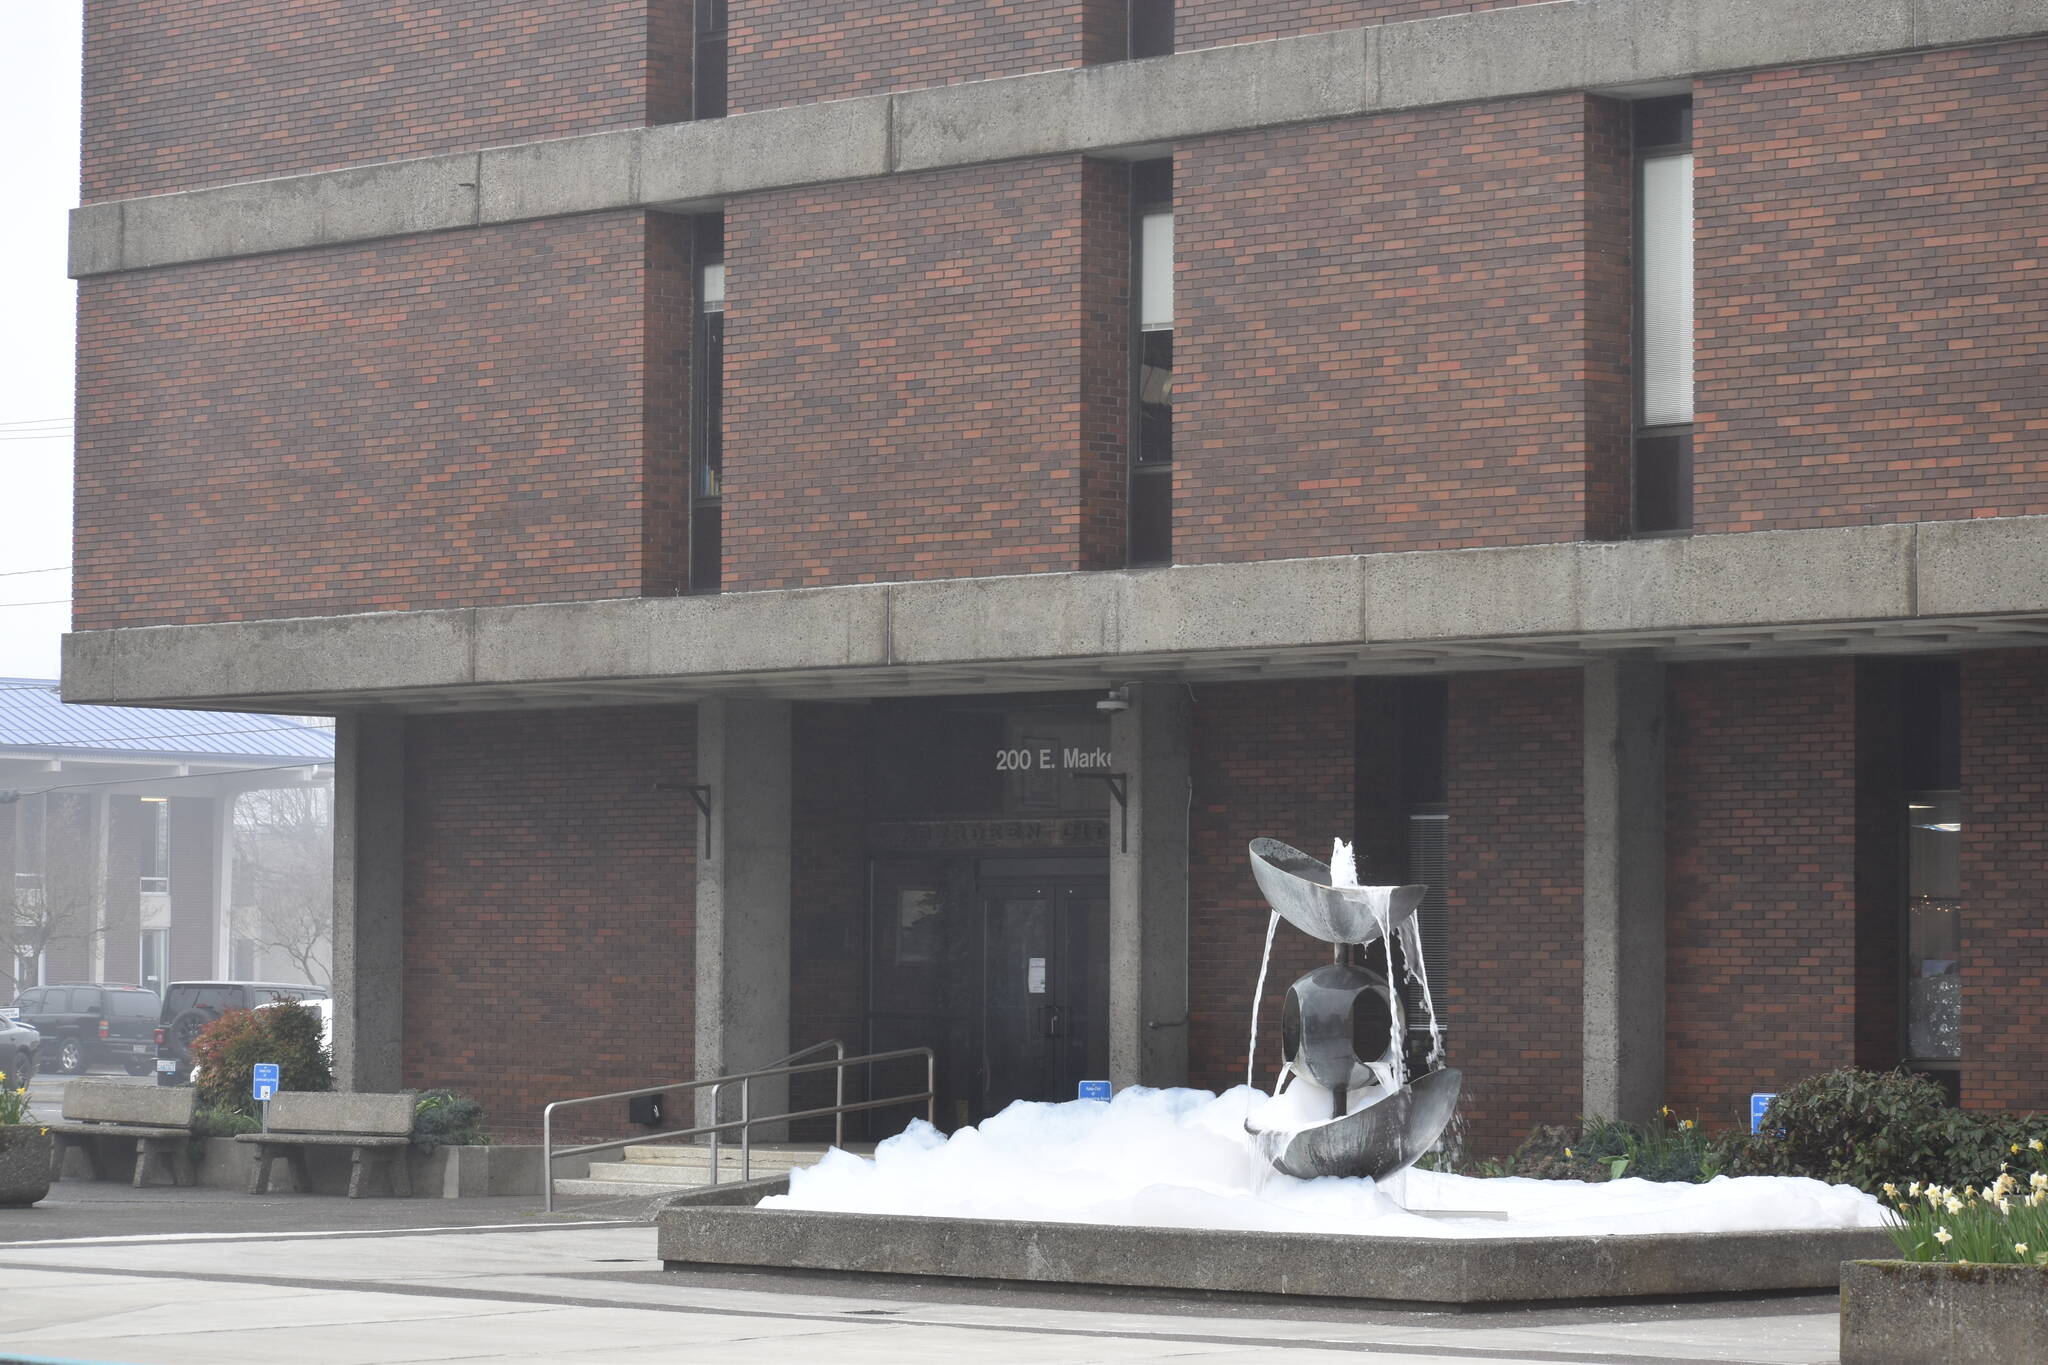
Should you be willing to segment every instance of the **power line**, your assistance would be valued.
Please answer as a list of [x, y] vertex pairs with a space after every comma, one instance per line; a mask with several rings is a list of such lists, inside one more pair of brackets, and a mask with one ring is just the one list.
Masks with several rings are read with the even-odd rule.
[[20, 798], [57, 792], [110, 786], [149, 785], [172, 781], [205, 779], [240, 776], [251, 773], [300, 770], [324, 765], [325, 760], [307, 760], [302, 762], [255, 768], [239, 768], [220, 772], [157, 777], [151, 776], [57, 785], [31, 790], [0, 792], [0, 802], [16, 800]]
[[24, 576], [67, 571], [71, 569], [71, 565], [67, 564], [48, 568], [11, 571], [0, 571], [0, 577]]
[[15, 607], [31, 607], [58, 604], [69, 604], [73, 599], [68, 597], [60, 599], [48, 599], [33, 601], [0, 603], [0, 608]]
[[0, 430], [28, 427], [46, 427], [62, 425], [72, 425], [75, 419], [71, 417], [55, 417], [43, 419], [24, 419], [0, 421]]

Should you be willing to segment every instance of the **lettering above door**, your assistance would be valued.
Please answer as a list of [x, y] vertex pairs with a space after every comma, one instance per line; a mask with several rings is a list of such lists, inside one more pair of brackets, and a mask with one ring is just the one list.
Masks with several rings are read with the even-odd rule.
[[982, 850], [1061, 848], [1106, 848], [1109, 842], [1109, 822], [1103, 819], [1071, 818], [1063, 819], [983, 819], [878, 822], [867, 827], [867, 846], [874, 851]]

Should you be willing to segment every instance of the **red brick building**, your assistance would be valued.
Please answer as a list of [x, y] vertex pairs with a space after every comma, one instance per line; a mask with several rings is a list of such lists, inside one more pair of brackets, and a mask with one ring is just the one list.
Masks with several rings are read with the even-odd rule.
[[[1720, 1127], [1745, 1121], [1748, 1096], [1843, 1063], [1927, 1069], [1969, 1106], [2048, 1106], [2048, 1072], [2026, 1064], [2048, 1014], [2048, 383], [2048, 18], [2036, 4], [1455, 3], [1064, 0], [922, 6], [750, 0], [461, 0], [416, 23], [381, 5], [87, 3], [84, 202], [72, 225], [80, 299], [76, 616], [64, 681], [72, 700], [338, 716], [337, 979], [342, 1074], [355, 1086], [458, 1085], [517, 1133], [552, 1099], [763, 1064], [812, 1041], [935, 1048], [947, 1124], [1092, 1079], [1221, 1087], [1244, 1075], [1249, 999], [1266, 922], [1244, 845], [1357, 839], [1366, 880], [1429, 883], [1425, 930], [1474, 1152], [1506, 1150], [1534, 1123], [1672, 1105]], [[1273, 976], [1282, 984], [1324, 950], [1283, 929]]]

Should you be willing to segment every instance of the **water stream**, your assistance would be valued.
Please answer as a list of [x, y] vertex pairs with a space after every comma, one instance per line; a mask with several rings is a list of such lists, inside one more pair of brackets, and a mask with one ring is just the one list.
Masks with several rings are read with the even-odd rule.
[[1246, 1075], [1246, 1085], [1255, 1089], [1256, 1047], [1258, 1032], [1260, 1004], [1280, 915], [1275, 911], [1271, 913], [1252, 1004]]

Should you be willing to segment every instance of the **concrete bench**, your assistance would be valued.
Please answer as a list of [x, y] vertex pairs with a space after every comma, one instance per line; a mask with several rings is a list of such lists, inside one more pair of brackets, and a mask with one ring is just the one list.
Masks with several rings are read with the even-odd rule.
[[313, 1188], [306, 1160], [307, 1150], [317, 1147], [348, 1148], [352, 1154], [348, 1198], [360, 1197], [370, 1172], [378, 1165], [385, 1166], [392, 1195], [411, 1195], [408, 1155], [416, 1101], [415, 1091], [392, 1094], [280, 1092], [269, 1102], [266, 1132], [238, 1135], [236, 1140], [257, 1147], [248, 1192], [258, 1195], [269, 1191], [272, 1163], [283, 1158], [290, 1166], [298, 1191], [310, 1192]]
[[75, 1080], [64, 1087], [63, 1121], [46, 1125], [54, 1138], [52, 1179], [60, 1179], [66, 1150], [76, 1146], [84, 1151], [93, 1179], [104, 1179], [99, 1145], [105, 1140], [134, 1141], [133, 1187], [144, 1187], [152, 1157], [160, 1161], [174, 1185], [196, 1183], [191, 1170], [190, 1140], [197, 1093], [189, 1087], [176, 1088]]

